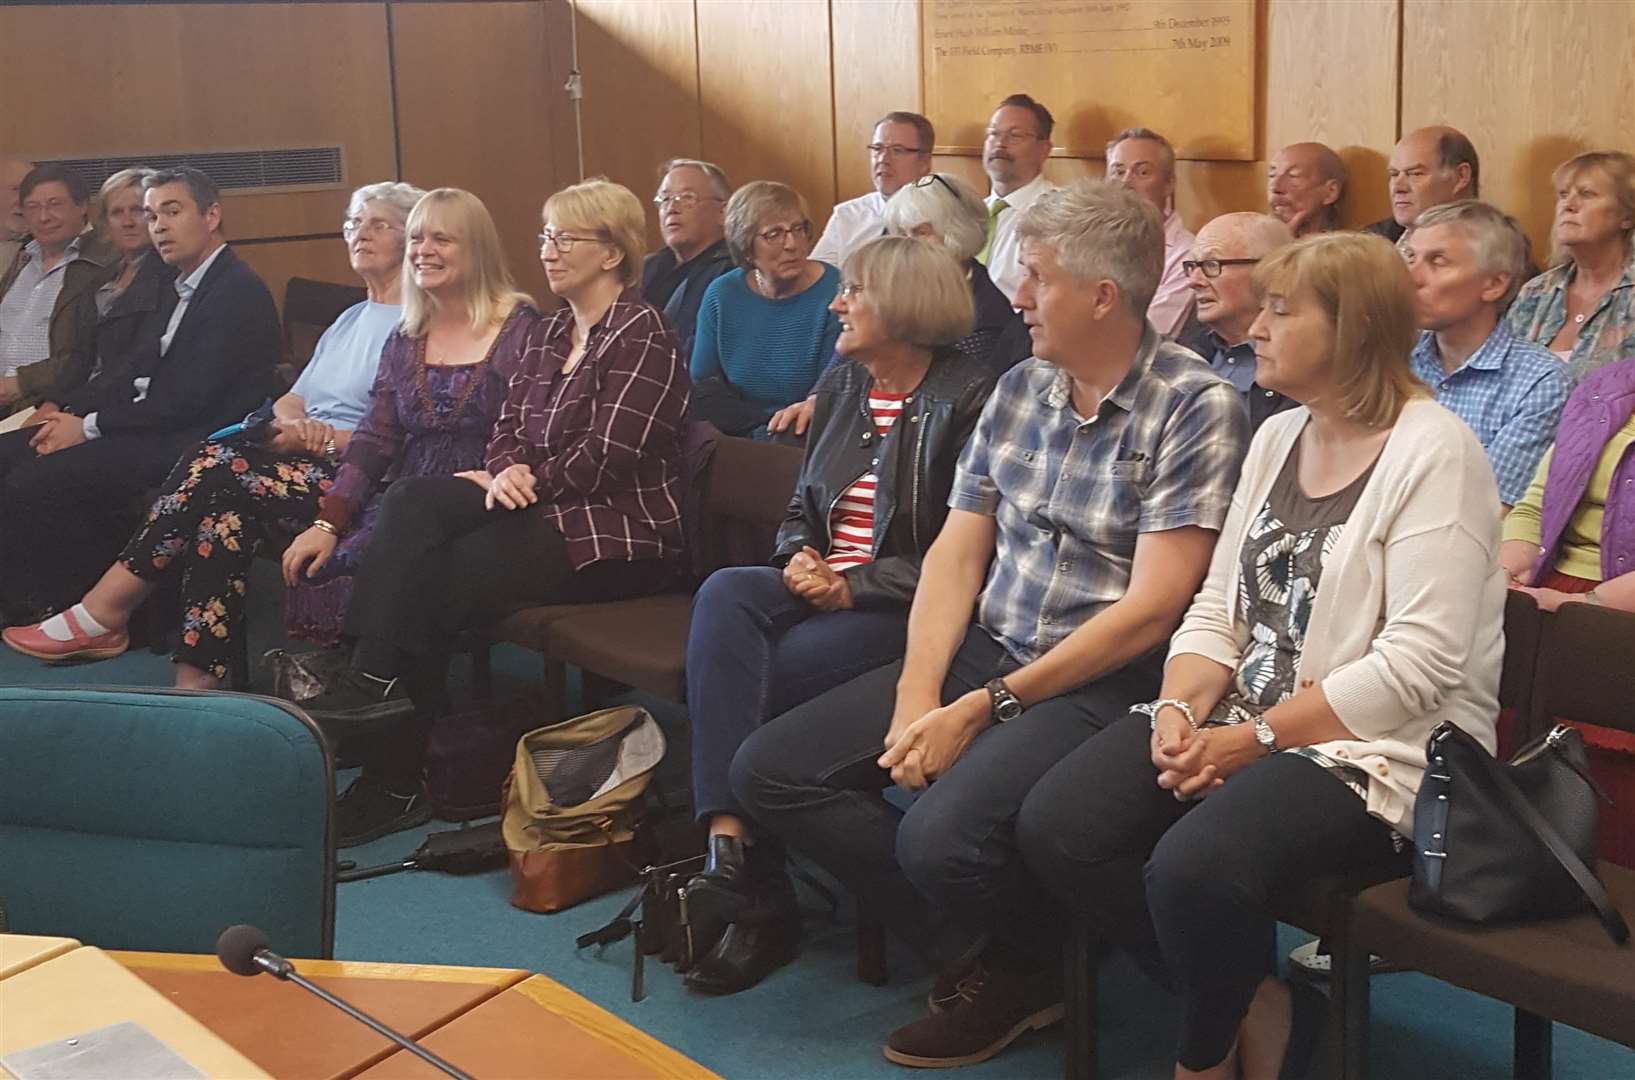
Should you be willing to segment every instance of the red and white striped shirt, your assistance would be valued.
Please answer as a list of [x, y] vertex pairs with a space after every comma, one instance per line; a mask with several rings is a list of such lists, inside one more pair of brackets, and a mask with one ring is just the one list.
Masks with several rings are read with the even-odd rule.
[[[837, 573], [868, 562], [872, 559], [874, 532], [874, 506], [877, 477], [871, 472], [866, 473], [845, 490], [832, 509], [830, 520], [831, 546], [824, 560]], [[879, 438], [882, 442], [900, 415], [906, 394], [891, 395], [872, 390], [868, 399], [868, 406]]]

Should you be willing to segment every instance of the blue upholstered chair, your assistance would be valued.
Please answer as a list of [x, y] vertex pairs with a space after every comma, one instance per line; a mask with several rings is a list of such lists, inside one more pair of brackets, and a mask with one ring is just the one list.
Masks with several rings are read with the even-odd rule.
[[299, 709], [274, 699], [239, 694], [140, 689], [0, 687], [0, 909], [13, 932], [69, 936], [103, 948], [210, 953], [220, 930], [238, 922], [259, 925], [286, 956], [331, 957], [335, 908], [332, 759], [314, 725]]

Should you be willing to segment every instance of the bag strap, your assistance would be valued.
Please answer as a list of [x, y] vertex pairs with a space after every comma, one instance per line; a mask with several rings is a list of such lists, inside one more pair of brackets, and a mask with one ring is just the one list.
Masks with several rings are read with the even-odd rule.
[[1480, 762], [1480, 772], [1493, 783], [1506, 807], [1528, 827], [1572, 878], [1593, 906], [1601, 924], [1616, 945], [1625, 945], [1630, 937], [1629, 927], [1596, 877], [1550, 823], [1525, 796], [1507, 774], [1507, 769], [1484, 750], [1473, 756]]

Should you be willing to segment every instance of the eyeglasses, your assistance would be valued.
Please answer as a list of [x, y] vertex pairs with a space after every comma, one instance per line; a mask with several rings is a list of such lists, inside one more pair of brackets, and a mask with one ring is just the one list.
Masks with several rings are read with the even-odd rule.
[[1189, 275], [1196, 270], [1201, 271], [1206, 278], [1212, 279], [1220, 277], [1223, 267], [1238, 265], [1255, 265], [1261, 260], [1257, 258], [1232, 258], [1224, 259], [1182, 260], [1181, 265], [1184, 275]]
[[1003, 145], [1023, 142], [1027, 140], [1042, 140], [1043, 136], [1035, 133], [1012, 129], [1006, 130], [988, 129], [985, 133], [985, 138], [987, 142]]
[[940, 184], [952, 195], [957, 197], [957, 193], [951, 184], [941, 175], [937, 173], [930, 173], [925, 176], [911, 181], [911, 186], [918, 188], [928, 187], [934, 184]]
[[770, 244], [778, 245], [782, 243], [787, 235], [792, 234], [810, 239], [812, 228], [810, 221], [804, 221], [795, 225], [789, 226], [774, 226], [757, 234], [760, 239]]
[[43, 202], [37, 201], [27, 201], [22, 203], [22, 210], [28, 214], [37, 214], [48, 211], [54, 213], [60, 212], [69, 205], [69, 200], [61, 198], [54, 198]]
[[837, 291], [837, 297], [843, 300], [850, 301], [866, 291], [863, 283], [847, 281], [841, 284]]
[[555, 231], [548, 228], [539, 233], [538, 239], [542, 248], [548, 244], [553, 244], [560, 253], [565, 254], [569, 253], [577, 243], [583, 242], [598, 243], [608, 243], [607, 238], [600, 236], [578, 236], [564, 232]]
[[691, 210], [700, 201], [706, 199], [719, 202], [724, 201], [721, 197], [712, 195], [700, 195], [694, 192], [686, 191], [672, 194], [656, 194], [651, 201], [663, 212], [672, 202], [681, 210]]
[[377, 218], [363, 219], [354, 217], [346, 219], [343, 223], [342, 230], [344, 236], [349, 239], [361, 234], [367, 236], [377, 236], [391, 232], [402, 231], [402, 227], [382, 219]]
[[871, 156], [879, 157], [888, 155], [895, 158], [901, 158], [920, 155], [925, 153], [925, 149], [895, 144], [869, 143], [866, 148]]

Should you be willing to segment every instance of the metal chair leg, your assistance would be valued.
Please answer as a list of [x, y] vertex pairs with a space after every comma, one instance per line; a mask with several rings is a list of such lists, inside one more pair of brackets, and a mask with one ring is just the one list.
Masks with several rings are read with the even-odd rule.
[[885, 929], [883, 923], [875, 920], [860, 903], [857, 910], [857, 972], [859, 980], [869, 985], [882, 986], [888, 981], [889, 975]]
[[1518, 1080], [1550, 1080], [1552, 1074], [1553, 1040], [1553, 1022], [1548, 1018], [1517, 1008], [1514, 1012], [1514, 1077]]
[[1085, 921], [1074, 920], [1064, 956], [1064, 1004], [1066, 1035], [1064, 1046], [1064, 1080], [1095, 1080], [1099, 1072], [1098, 1053], [1098, 956], [1094, 935]]

